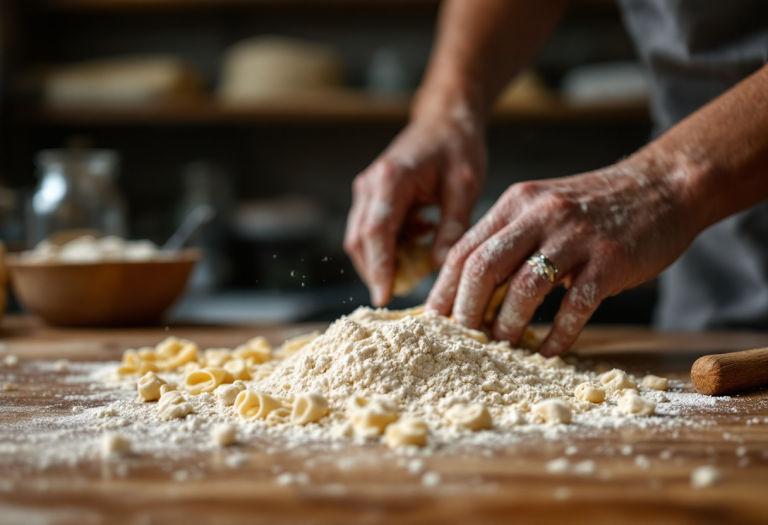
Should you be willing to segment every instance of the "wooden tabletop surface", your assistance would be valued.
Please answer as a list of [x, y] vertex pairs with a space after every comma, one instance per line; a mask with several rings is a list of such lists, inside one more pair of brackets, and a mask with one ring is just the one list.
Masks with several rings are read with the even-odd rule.
[[[110, 523], [143, 524], [166, 523], [407, 523], [648, 523], [683, 524], [768, 523], [768, 391], [758, 391], [732, 397], [725, 410], [696, 406], [685, 417], [709, 424], [665, 430], [638, 427], [611, 429], [585, 436], [568, 434], [560, 440], [525, 439], [499, 447], [451, 455], [439, 454], [422, 458], [425, 470], [439, 473], [442, 482], [434, 486], [424, 485], [421, 474], [411, 474], [401, 461], [381, 445], [351, 445], [310, 463], [305, 450], [271, 454], [262, 447], [243, 447], [244, 463], [236, 469], [225, 464], [223, 453], [201, 453], [194, 463], [199, 474], [183, 481], [173, 478], [174, 465], [139, 456], [116, 463], [93, 461], [41, 470], [22, 466], [0, 467], [0, 523]], [[231, 347], [255, 335], [263, 335], [275, 343], [318, 326], [222, 327], [177, 326], [135, 329], [51, 329], [25, 318], [3, 319], [0, 350], [17, 355], [22, 363], [12, 369], [0, 367], [0, 383], [11, 372], [19, 388], [0, 394], [0, 406], [14, 406], [15, 410], [0, 410], [0, 424], [72, 408], [52, 395], [82, 393], [86, 385], [64, 383], [25, 364], [37, 359], [62, 359], [90, 361], [117, 360], [125, 348], [155, 344], [169, 333], [196, 340], [203, 346]], [[705, 354], [768, 346], [768, 333], [662, 334], [643, 329], [593, 327], [583, 334], [574, 351], [582, 358], [614, 364], [636, 374], [653, 373], [686, 381], [690, 392], [689, 371], [694, 359]], [[592, 474], [550, 473], [545, 466], [551, 460], [566, 456], [573, 463], [592, 459], [596, 468]], [[714, 465], [722, 475], [721, 482], [709, 488], [692, 488], [691, 472], [702, 465]], [[287, 472], [306, 472], [311, 482], [284, 486], [275, 482], [275, 468]]]

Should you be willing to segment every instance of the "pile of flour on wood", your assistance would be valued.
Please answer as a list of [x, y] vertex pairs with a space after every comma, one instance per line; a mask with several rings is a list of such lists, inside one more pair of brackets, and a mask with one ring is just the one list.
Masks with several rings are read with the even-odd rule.
[[[243, 445], [268, 443], [268, 451], [326, 444], [335, 451], [347, 441], [381, 440], [394, 448], [424, 453], [458, 450], [465, 446], [491, 447], [520, 442], [532, 435], [555, 441], [568, 434], [592, 436], [623, 426], [655, 427], [661, 431], [707, 424], [683, 417], [690, 409], [722, 404], [715, 398], [677, 391], [661, 392], [657, 381], [641, 382], [617, 369], [599, 373], [580, 369], [557, 357], [548, 359], [531, 351], [511, 348], [508, 343], [489, 341], [484, 333], [468, 329], [432, 312], [359, 309], [333, 323], [325, 333], [290, 340], [274, 350], [261, 338], [235, 349], [200, 350], [191, 342], [172, 338], [153, 348], [126, 351], [122, 363], [70, 363], [68, 371], [53, 363], [40, 371], [60, 374], [62, 384], [88, 384], [90, 393], [65, 396], [67, 402], [75, 404], [70, 415], [40, 416], [0, 429], [0, 438], [9, 440], [0, 450], [0, 464], [28, 453], [47, 465], [93, 457], [105, 432], [119, 432], [133, 443], [133, 452], [171, 458], [218, 447], [224, 433]], [[196, 378], [211, 376], [216, 388], [197, 392], [209, 383], [189, 379], [197, 372]], [[155, 389], [153, 402], [136, 398]], [[9, 404], [0, 411], [14, 412], [17, 408]]]

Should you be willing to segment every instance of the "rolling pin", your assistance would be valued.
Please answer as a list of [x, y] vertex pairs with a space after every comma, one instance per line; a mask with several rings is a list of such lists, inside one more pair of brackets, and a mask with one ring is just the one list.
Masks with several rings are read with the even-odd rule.
[[692, 382], [699, 392], [706, 395], [719, 395], [748, 390], [763, 386], [768, 386], [768, 348], [762, 348], [723, 354], [709, 355], [699, 358], [693, 365], [691, 371]]

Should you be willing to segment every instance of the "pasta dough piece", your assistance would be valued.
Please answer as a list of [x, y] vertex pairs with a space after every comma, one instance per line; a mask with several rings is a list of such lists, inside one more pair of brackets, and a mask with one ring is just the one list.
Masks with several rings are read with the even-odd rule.
[[279, 359], [284, 359], [294, 354], [321, 335], [317, 330], [310, 333], [303, 334], [287, 340], [283, 343], [275, 353], [275, 357]]
[[381, 435], [387, 425], [397, 420], [398, 416], [397, 409], [395, 405], [387, 400], [383, 399], [368, 400], [368, 399], [356, 396], [352, 396], [347, 403], [347, 414], [356, 433], [362, 437], [367, 439]]
[[266, 423], [271, 426], [279, 424], [285, 424], [291, 421], [291, 416], [292, 414], [290, 409], [283, 407], [274, 410], [269, 413], [266, 417]]
[[558, 399], [547, 399], [536, 404], [532, 407], [531, 412], [543, 418], [546, 423], [553, 424], [567, 424], [571, 422], [572, 416], [570, 407], [564, 402]]
[[182, 393], [174, 390], [163, 394], [158, 402], [158, 411], [161, 418], [167, 420], [178, 418], [182, 418], [193, 412], [193, 408], [191, 404], [187, 402]]
[[230, 423], [222, 423], [213, 427], [210, 434], [213, 444], [221, 447], [225, 447], [234, 444], [236, 441], [236, 436], [237, 428]]
[[251, 378], [248, 367], [244, 359], [236, 358], [225, 363], [223, 368], [236, 380], [250, 380]]
[[233, 406], [237, 397], [246, 388], [244, 382], [237, 380], [231, 384], [223, 384], [217, 387], [214, 393], [220, 405], [225, 406]]
[[422, 279], [432, 273], [435, 269], [430, 246], [425, 244], [409, 242], [396, 248], [395, 255], [395, 271], [393, 279], [393, 295], [398, 296], [405, 296], [412, 292]]
[[492, 427], [492, 418], [490, 413], [486, 407], [480, 403], [472, 404], [458, 404], [453, 406], [445, 412], [445, 417], [451, 425], [475, 431], [489, 429]]
[[161, 387], [166, 384], [166, 381], [157, 376], [154, 372], [147, 372], [138, 382], [137, 387], [139, 400], [144, 401], [155, 401], [160, 399], [161, 395]]
[[221, 368], [215, 368], [211, 367], [191, 372], [186, 377], [184, 383], [184, 387], [186, 391], [193, 395], [198, 395], [202, 393], [212, 393], [217, 387], [223, 383], [231, 383], [235, 380], [230, 373]]
[[308, 393], [302, 393], [297, 396], [294, 402], [291, 417], [291, 421], [295, 424], [302, 425], [320, 420], [328, 414], [328, 402], [324, 396], [317, 392], [310, 392]]
[[158, 358], [158, 368], [162, 371], [172, 371], [189, 362], [199, 361], [199, 349], [196, 343], [185, 339], [182, 339], [172, 336], [167, 338], [155, 347], [155, 351]]
[[654, 390], [660, 391], [664, 391], [668, 390], [668, 379], [649, 374], [644, 377], [641, 383], [643, 387]]
[[167, 383], [160, 386], [160, 396], [161, 396], [168, 392], [175, 391], [177, 385], [172, 383]]
[[624, 371], [618, 369], [614, 369], [603, 374], [598, 378], [608, 393], [618, 393], [625, 389], [637, 389], [636, 383], [630, 379]]
[[581, 401], [598, 404], [604, 402], [606, 397], [606, 390], [601, 386], [588, 383], [581, 383], [574, 389], [574, 396]]
[[386, 444], [391, 448], [395, 448], [405, 446], [415, 446], [422, 447], [426, 445], [428, 434], [428, 427], [422, 420], [413, 418], [407, 418], [391, 424], [386, 427], [384, 439]]
[[621, 412], [627, 415], [649, 416], [655, 412], [656, 404], [649, 400], [640, 397], [636, 390], [630, 389], [626, 389], [618, 401], [618, 407]]
[[131, 442], [129, 438], [121, 434], [109, 432], [102, 436], [100, 444], [101, 457], [104, 459], [127, 455], [131, 453]]
[[263, 337], [259, 336], [252, 339], [236, 348], [233, 353], [234, 357], [245, 360], [249, 367], [257, 364], [261, 364], [271, 360], [273, 357], [273, 349], [269, 342]]
[[203, 362], [206, 367], [212, 367], [221, 368], [229, 361], [233, 358], [231, 350], [224, 348], [213, 348], [211, 349], [206, 349], [203, 353]]
[[261, 419], [266, 418], [269, 413], [282, 407], [281, 402], [266, 394], [244, 390], [237, 397], [234, 404], [235, 411], [241, 419], [250, 420]]

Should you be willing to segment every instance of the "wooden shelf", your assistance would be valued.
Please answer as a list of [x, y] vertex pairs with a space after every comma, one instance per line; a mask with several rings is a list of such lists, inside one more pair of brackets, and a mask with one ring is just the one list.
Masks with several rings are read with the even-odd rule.
[[[155, 11], [169, 11], [247, 7], [271, 6], [275, 7], [286, 6], [316, 6], [323, 7], [327, 6], [374, 7], [437, 7], [441, 0], [39, 0], [38, 6], [46, 11], [63, 12]], [[603, 7], [616, 8], [616, 0], [574, 0], [575, 7], [601, 8]]]
[[[245, 105], [227, 105], [208, 99], [201, 99], [142, 105], [73, 107], [59, 107], [44, 105], [29, 107], [17, 115], [18, 120], [36, 126], [102, 126], [161, 125], [247, 125], [267, 123], [403, 123], [408, 119], [410, 100], [406, 97], [387, 97], [352, 92], [340, 94], [273, 100]], [[554, 123], [623, 122], [648, 122], [647, 104], [641, 103], [610, 105], [573, 106], [556, 101], [507, 104], [497, 109], [493, 123], [508, 123], [531, 121]]]

